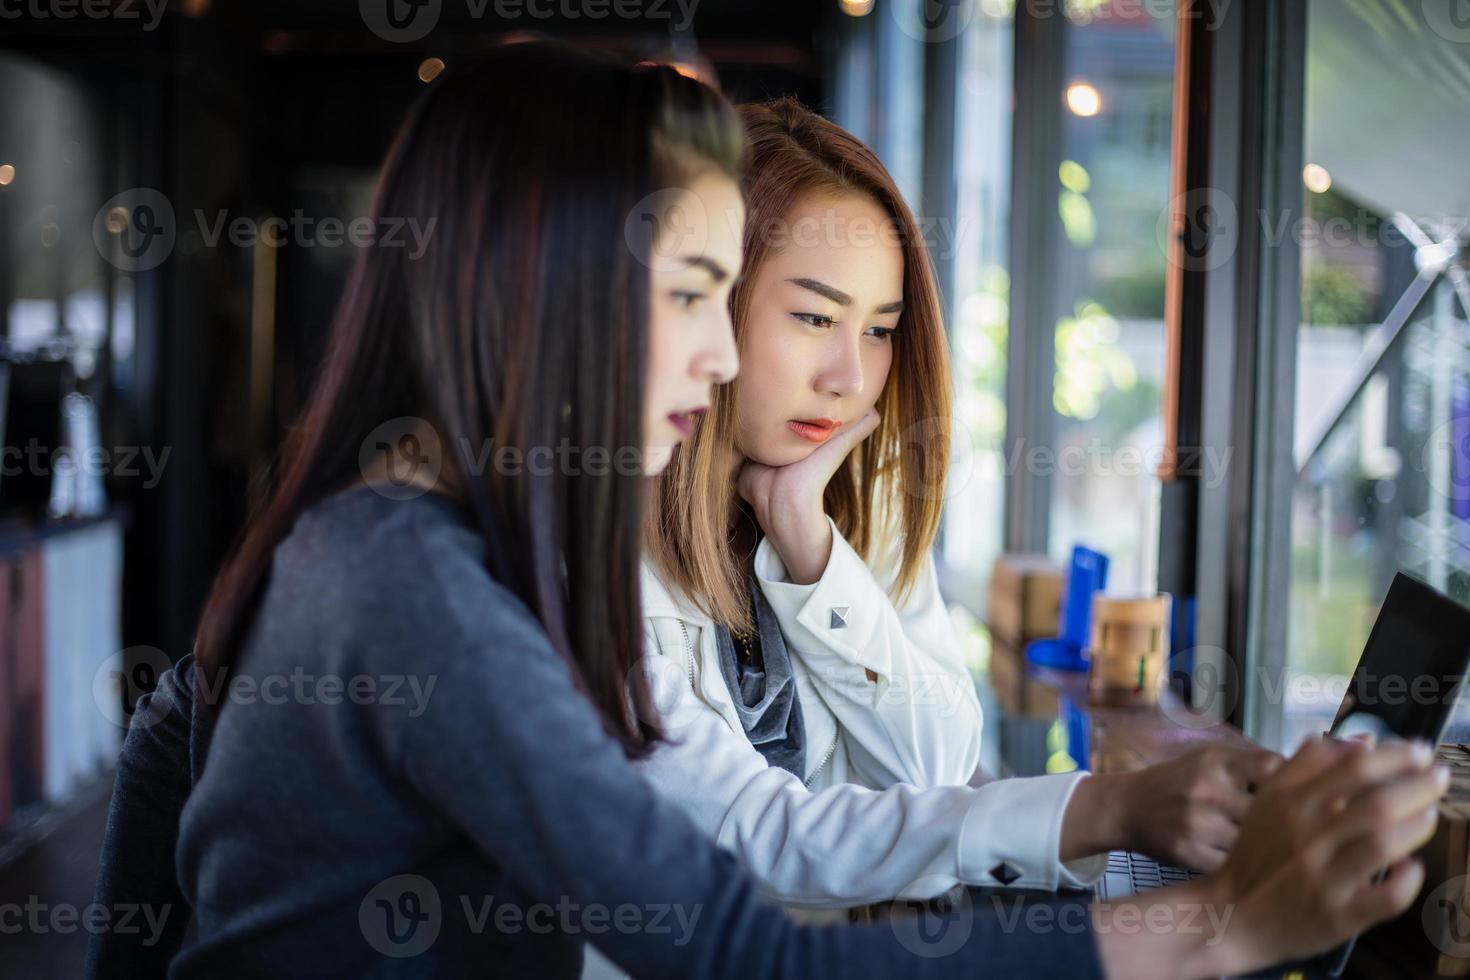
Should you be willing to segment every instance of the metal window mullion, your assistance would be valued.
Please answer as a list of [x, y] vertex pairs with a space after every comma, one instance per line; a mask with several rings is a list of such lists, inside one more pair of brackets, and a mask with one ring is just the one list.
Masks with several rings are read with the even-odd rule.
[[1062, 16], [1039, 16], [1025, 3], [1015, 8], [1014, 103], [1009, 233], [1010, 311], [1007, 347], [1006, 422], [1005, 550], [1010, 551], [1047, 551], [1052, 486], [1048, 474], [1025, 465], [1030, 448], [1051, 445], [1055, 432], [1053, 393], [1055, 369], [1055, 326], [1059, 313], [1052, 279], [1060, 243], [1060, 219], [1057, 209], [1057, 173], [1062, 151], [1062, 100], [1066, 21]]

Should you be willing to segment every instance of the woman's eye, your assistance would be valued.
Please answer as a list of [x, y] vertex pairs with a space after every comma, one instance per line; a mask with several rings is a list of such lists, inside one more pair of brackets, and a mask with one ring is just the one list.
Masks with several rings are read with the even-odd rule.
[[690, 309], [700, 300], [705, 298], [704, 293], [683, 291], [674, 291], [672, 294], [677, 305], [682, 309]]
[[885, 342], [890, 341], [897, 331], [896, 328], [878, 327], [871, 327], [866, 333], [868, 335]]
[[833, 318], [825, 315], [809, 313], [798, 313], [791, 313], [791, 315], [802, 322], [806, 323], [811, 326], [822, 328], [830, 326], [835, 322]]

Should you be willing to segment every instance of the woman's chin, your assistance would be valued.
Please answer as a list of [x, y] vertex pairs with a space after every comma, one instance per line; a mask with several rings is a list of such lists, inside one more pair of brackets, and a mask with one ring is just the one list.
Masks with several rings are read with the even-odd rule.
[[816, 447], [805, 445], [790, 445], [788, 446], [763, 446], [752, 452], [748, 452], [744, 454], [746, 458], [760, 464], [775, 468], [789, 465], [799, 462], [811, 455]]
[[645, 446], [642, 456], [642, 472], [645, 477], [659, 476], [667, 468], [678, 445], [678, 442], [654, 444]]

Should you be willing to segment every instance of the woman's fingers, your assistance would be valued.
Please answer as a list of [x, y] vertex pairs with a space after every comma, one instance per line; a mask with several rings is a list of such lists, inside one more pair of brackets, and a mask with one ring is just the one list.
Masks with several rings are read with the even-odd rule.
[[1255, 799], [1250, 793], [1237, 791], [1224, 794], [1218, 804], [1220, 811], [1237, 825], [1244, 821]]
[[[1423, 742], [1393, 742], [1370, 749], [1364, 746], [1318, 775], [1302, 788], [1303, 793], [1325, 812], [1335, 812], [1343, 805], [1340, 801], [1351, 801], [1377, 785], [1427, 770], [1433, 764], [1433, 749]], [[1338, 743], [1345, 746], [1360, 744], [1355, 742]]]
[[1340, 843], [1336, 854], [1330, 858], [1331, 867], [1339, 870], [1346, 880], [1365, 879], [1414, 852], [1432, 837], [1438, 821], [1438, 811], [1433, 801], [1427, 802], [1389, 822], [1369, 824], [1365, 818], [1378, 809], [1376, 801], [1365, 801], [1344, 815], [1342, 823], [1365, 829], [1350, 835], [1333, 828], [1331, 833]]
[[857, 445], [875, 430], [879, 421], [878, 412], [870, 408], [864, 416], [850, 424], [839, 429], [835, 435], [818, 449], [813, 455], [823, 454], [830, 462], [833, 472]]
[[1415, 858], [1404, 858], [1394, 863], [1381, 881], [1364, 882], [1347, 901], [1345, 912], [1359, 931], [1400, 914], [1411, 905], [1424, 883], [1425, 871], [1423, 864]]
[[1231, 752], [1225, 759], [1225, 767], [1240, 789], [1250, 792], [1267, 781], [1280, 768], [1284, 761], [1279, 754], [1263, 749], [1250, 749]]
[[[875, 429], [879, 420], [877, 412], [871, 409], [858, 420], [842, 427], [825, 443], [799, 461], [777, 468], [747, 462], [739, 480], [740, 492], [747, 501], [757, 508], [773, 501], [757, 499], [763, 494], [775, 498], [803, 498], [812, 494], [819, 501], [829, 481], [853, 449]], [[762, 487], [757, 481], [766, 483]]]
[[1397, 824], [1433, 808], [1442, 796], [1448, 784], [1448, 770], [1438, 766], [1434, 770], [1399, 779], [1364, 792], [1348, 803], [1337, 826], [1344, 839], [1370, 833], [1376, 828]]
[[1337, 741], [1324, 736], [1319, 736], [1306, 741], [1291, 758], [1285, 761], [1265, 783], [1272, 791], [1289, 792], [1302, 787], [1341, 764], [1344, 760], [1371, 751], [1370, 747], [1359, 741]]

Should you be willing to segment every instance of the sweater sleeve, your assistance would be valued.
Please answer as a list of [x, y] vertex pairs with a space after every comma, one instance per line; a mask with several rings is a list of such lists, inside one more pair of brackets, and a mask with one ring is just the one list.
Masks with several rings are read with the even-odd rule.
[[439, 673], [440, 682], [420, 717], [400, 720], [396, 741], [399, 765], [409, 783], [529, 892], [544, 901], [614, 909], [624, 905], [672, 908], [688, 929], [610, 929], [597, 938], [598, 949], [637, 977], [789, 977], [827, 975], [858, 977], [1007, 977], [1026, 970], [1069, 976], [1095, 975], [1100, 970], [1087, 914], [1071, 930], [1009, 928], [996, 916], [970, 914], [961, 943], [946, 929], [951, 947], [938, 954], [929, 934], [884, 923], [862, 928], [801, 926], [762, 901], [749, 874], [638, 774], [609, 735], [524, 606], [492, 582], [466, 589], [477, 568], [433, 565], [441, 594], [460, 598], [441, 614], [423, 617], [437, 625], [416, 653], [423, 668]]
[[181, 814], [192, 787], [192, 752], [195, 746], [194, 656], [190, 653], [162, 675], [155, 690], [140, 697], [119, 757], [100, 858], [94, 903], [112, 911], [133, 906], [151, 911], [146, 928], [91, 931], [84, 973], [89, 977], [163, 977], [181, 945], [190, 920], [190, 908], [179, 885], [175, 856]]

